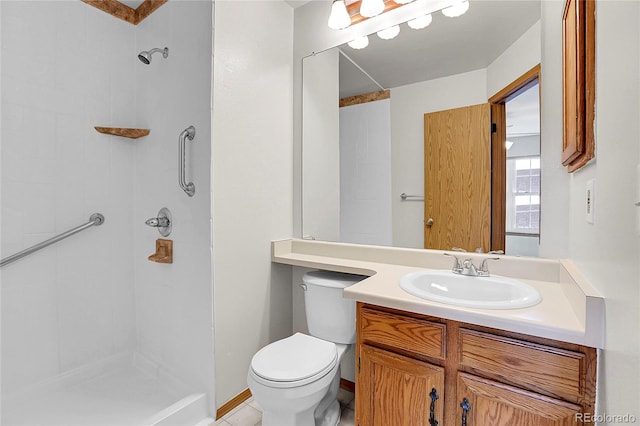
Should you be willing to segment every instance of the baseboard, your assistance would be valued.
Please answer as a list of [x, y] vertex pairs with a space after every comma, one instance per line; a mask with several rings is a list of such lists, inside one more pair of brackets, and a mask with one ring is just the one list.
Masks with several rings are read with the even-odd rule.
[[216, 414], [216, 420], [221, 418], [230, 412], [235, 408], [251, 397], [251, 393], [249, 389], [245, 389], [244, 391], [237, 395], [227, 402], [218, 408]]
[[340, 381], [340, 387], [345, 390], [355, 393], [355, 383], [345, 379], [341, 378]]

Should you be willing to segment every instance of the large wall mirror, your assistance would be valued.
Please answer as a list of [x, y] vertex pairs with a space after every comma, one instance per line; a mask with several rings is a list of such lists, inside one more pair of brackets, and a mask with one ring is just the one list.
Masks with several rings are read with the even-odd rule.
[[[346, 44], [303, 58], [302, 236], [320, 240], [414, 248], [425, 247], [425, 155], [425, 115], [483, 104], [523, 74], [540, 63], [540, 1], [504, 1], [478, 0], [470, 2], [470, 9], [462, 16], [449, 18], [436, 11], [430, 26], [416, 31], [403, 24], [397, 38], [382, 41], [376, 34], [369, 35], [369, 45], [363, 49], [354, 49]], [[507, 217], [507, 254], [536, 255], [539, 236], [539, 200], [540, 164], [539, 97], [537, 84], [531, 84], [507, 102], [506, 111], [508, 149], [507, 187], [512, 199], [504, 203], [519, 216]], [[439, 173], [464, 174], [478, 158], [472, 154], [467, 162], [439, 163]], [[381, 91], [378, 100], [339, 108], [340, 99]], [[531, 186], [527, 188], [528, 204], [523, 208], [522, 177], [526, 173]], [[475, 182], [459, 197], [468, 198], [470, 192], [483, 190], [484, 182]], [[438, 225], [451, 228], [445, 213], [444, 219], [438, 219]], [[528, 220], [525, 232], [519, 232], [517, 220], [523, 223]], [[482, 166], [491, 174], [490, 161]], [[527, 163], [526, 172], [519, 170]]]

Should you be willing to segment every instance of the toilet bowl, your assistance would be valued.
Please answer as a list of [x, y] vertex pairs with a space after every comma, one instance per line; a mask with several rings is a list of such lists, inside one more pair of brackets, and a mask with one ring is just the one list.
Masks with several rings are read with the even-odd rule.
[[248, 376], [249, 387], [255, 399], [261, 406], [263, 412], [262, 425], [267, 426], [336, 426], [340, 418], [340, 408], [336, 398], [340, 380], [340, 360], [351, 345], [337, 344], [300, 333], [266, 346], [254, 356]]
[[315, 271], [304, 274], [302, 287], [305, 291], [305, 309], [310, 335], [298, 333], [265, 346], [254, 355], [249, 369], [247, 381], [252, 394], [261, 407], [263, 413], [262, 426], [336, 426], [340, 419], [340, 408], [337, 398], [340, 381], [340, 361], [355, 341], [355, 302], [341, 298], [343, 289], [365, 278], [361, 276], [322, 271]]

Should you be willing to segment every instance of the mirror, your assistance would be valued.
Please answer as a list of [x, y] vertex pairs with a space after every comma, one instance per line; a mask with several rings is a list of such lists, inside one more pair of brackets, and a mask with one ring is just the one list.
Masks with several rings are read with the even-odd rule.
[[[369, 35], [369, 46], [358, 51], [344, 44], [303, 59], [303, 106], [302, 221], [303, 237], [329, 241], [337, 241], [412, 248], [424, 248], [424, 205], [421, 199], [424, 193], [424, 114], [449, 109], [484, 103], [493, 95], [540, 62], [540, 1], [471, 1], [468, 13], [456, 18], [449, 18], [436, 11], [430, 26], [420, 30], [411, 30], [403, 23], [399, 36], [391, 40], [381, 40], [375, 34]], [[339, 99], [388, 89], [391, 98], [362, 104], [363, 108], [338, 108]], [[351, 144], [340, 143], [345, 139], [352, 140]]]

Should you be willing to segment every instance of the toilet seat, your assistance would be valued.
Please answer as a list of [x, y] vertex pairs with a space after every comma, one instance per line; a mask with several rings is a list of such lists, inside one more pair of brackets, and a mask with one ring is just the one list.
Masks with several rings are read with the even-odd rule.
[[336, 366], [338, 358], [337, 346], [333, 343], [300, 333], [297, 333], [289, 337], [267, 345], [255, 354], [251, 363], [251, 370], [257, 376], [256, 378], [268, 386], [277, 387], [292, 387], [301, 386], [312, 382], [324, 376]]

